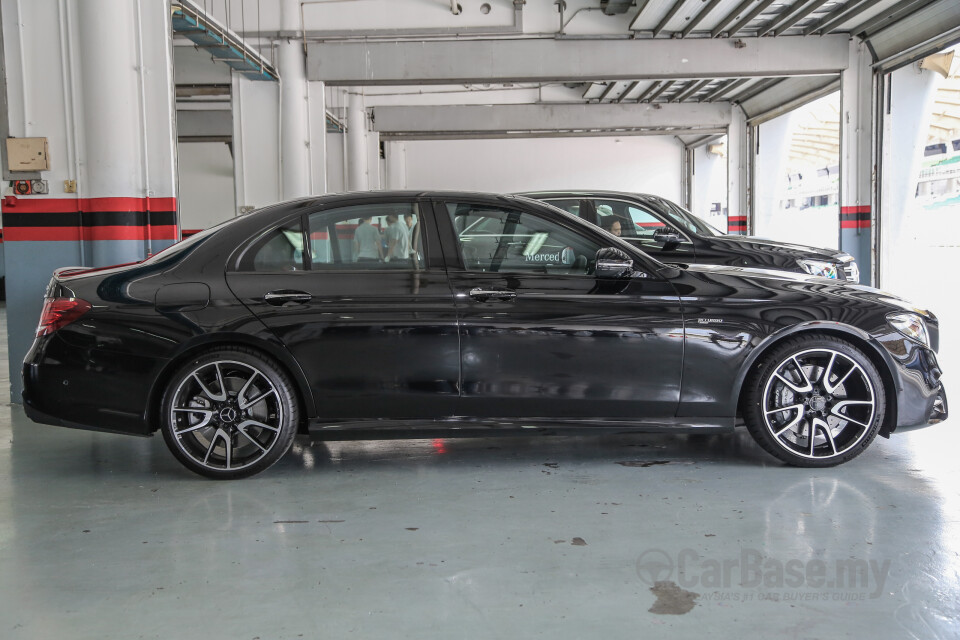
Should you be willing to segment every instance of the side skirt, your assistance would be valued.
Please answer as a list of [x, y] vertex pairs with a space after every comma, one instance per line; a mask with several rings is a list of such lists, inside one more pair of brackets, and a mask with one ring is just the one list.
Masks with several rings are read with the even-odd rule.
[[317, 440], [417, 439], [426, 438], [456, 438], [546, 435], [596, 435], [656, 433], [724, 433], [734, 431], [734, 417], [658, 418], [640, 418], [626, 422], [621, 419], [487, 418], [450, 417], [436, 420], [401, 420], [369, 419], [333, 422], [311, 421], [308, 425], [308, 435]]

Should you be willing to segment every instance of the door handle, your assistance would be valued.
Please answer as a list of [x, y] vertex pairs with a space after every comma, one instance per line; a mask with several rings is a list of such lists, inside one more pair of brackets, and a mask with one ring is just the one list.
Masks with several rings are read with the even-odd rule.
[[469, 293], [470, 297], [478, 301], [497, 300], [511, 300], [516, 298], [516, 292], [508, 289], [484, 289], [479, 287], [472, 289]]
[[308, 302], [312, 299], [312, 295], [306, 292], [293, 290], [276, 290], [264, 294], [263, 299], [265, 302], [274, 306], [282, 306], [288, 303], [304, 304]]

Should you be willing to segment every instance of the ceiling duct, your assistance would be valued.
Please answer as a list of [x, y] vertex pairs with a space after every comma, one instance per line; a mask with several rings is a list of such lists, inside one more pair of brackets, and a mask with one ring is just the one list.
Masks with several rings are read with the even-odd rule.
[[632, 7], [634, 3], [633, 0], [601, 0], [600, 7], [605, 15], [617, 15], [625, 13]]

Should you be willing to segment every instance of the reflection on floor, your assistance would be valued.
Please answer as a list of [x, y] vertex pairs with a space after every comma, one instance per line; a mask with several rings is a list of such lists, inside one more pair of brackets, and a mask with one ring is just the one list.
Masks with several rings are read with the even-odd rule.
[[522, 638], [540, 636], [553, 638], [726, 637], [854, 638], [952, 638], [960, 635], [960, 476], [955, 453], [960, 440], [949, 424], [880, 441], [846, 467], [816, 471], [782, 467], [752, 444], [745, 432], [726, 437], [680, 436], [442, 440], [314, 444], [304, 441], [271, 471], [249, 480], [227, 483], [205, 481], [179, 468], [159, 438], [137, 439], [34, 425], [17, 406], [0, 408], [0, 638], [99, 638]]

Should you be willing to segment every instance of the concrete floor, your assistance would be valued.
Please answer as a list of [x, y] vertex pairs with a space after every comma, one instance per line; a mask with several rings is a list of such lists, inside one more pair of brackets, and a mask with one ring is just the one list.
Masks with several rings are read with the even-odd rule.
[[[876, 442], [859, 460], [823, 472], [782, 467], [757, 448], [745, 432], [726, 437], [679, 436], [449, 440], [315, 444], [300, 441], [291, 455], [260, 477], [229, 483], [208, 482], [180, 468], [159, 438], [146, 439], [90, 433], [32, 424], [17, 405], [0, 408], [0, 639], [203, 638], [613, 638], [663, 637], [912, 638], [927, 640], [960, 637], [960, 466], [955, 461], [960, 439], [949, 423]], [[838, 564], [852, 559], [869, 570], [859, 583], [837, 573]]]

